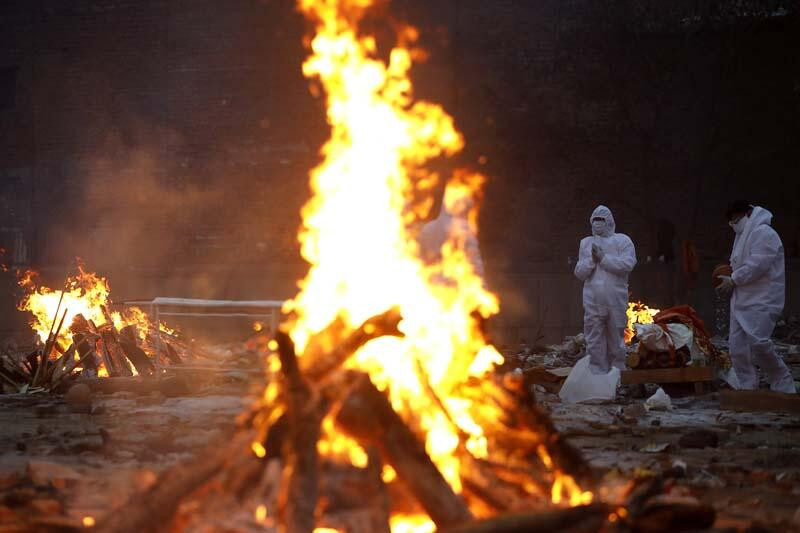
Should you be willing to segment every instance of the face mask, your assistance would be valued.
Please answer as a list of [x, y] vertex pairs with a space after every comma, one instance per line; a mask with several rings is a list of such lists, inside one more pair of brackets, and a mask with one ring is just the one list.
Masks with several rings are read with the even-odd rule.
[[738, 234], [742, 232], [745, 226], [747, 221], [747, 217], [741, 217], [740, 220], [735, 223], [729, 222], [729, 224], [734, 231]]
[[593, 221], [592, 224], [592, 228], [594, 232], [594, 233], [601, 234], [605, 231], [606, 227], [606, 222], [604, 221]]

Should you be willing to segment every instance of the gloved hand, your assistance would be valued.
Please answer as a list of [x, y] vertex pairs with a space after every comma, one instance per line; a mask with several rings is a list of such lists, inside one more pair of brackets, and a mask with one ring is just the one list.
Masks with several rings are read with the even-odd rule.
[[721, 282], [716, 289], [717, 293], [723, 295], [728, 295], [734, 290], [735, 284], [731, 276], [718, 276]]
[[595, 263], [601, 263], [606, 253], [597, 244], [592, 244], [592, 257]]

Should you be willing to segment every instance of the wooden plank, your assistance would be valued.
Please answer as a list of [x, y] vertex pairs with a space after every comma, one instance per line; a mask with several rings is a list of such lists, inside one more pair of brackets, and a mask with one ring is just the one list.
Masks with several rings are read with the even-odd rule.
[[781, 393], [764, 390], [749, 390], [743, 391], [725, 390], [720, 393], [720, 405], [721, 409], [744, 412], [767, 412], [790, 413], [800, 414], [800, 395]]
[[622, 371], [621, 376], [621, 383], [625, 385], [632, 384], [655, 383], [670, 383], [687, 382], [710, 381], [714, 379], [714, 367], [683, 367], [681, 368], [659, 369], [637, 370], [630, 370]]

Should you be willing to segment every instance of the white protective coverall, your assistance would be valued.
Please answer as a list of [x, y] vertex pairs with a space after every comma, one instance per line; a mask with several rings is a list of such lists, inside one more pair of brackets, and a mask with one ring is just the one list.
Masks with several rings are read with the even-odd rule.
[[473, 203], [467, 199], [461, 199], [457, 202], [444, 202], [437, 218], [425, 224], [420, 231], [418, 238], [422, 258], [426, 261], [432, 263], [441, 259], [442, 247], [448, 239], [462, 240], [465, 253], [476, 274], [483, 279], [484, 275], [484, 268], [477, 236], [470, 226], [467, 218]]
[[776, 353], [771, 338], [776, 322], [783, 310], [785, 301], [785, 269], [784, 248], [778, 233], [771, 227], [772, 213], [760, 207], [754, 207], [750, 216], [744, 219], [743, 227], [737, 232], [731, 257], [732, 277], [734, 287], [730, 305], [730, 322], [729, 345], [731, 360], [742, 389], [758, 389], [758, 376], [755, 365], [760, 367], [773, 391], [796, 393], [795, 386], [791, 373], [783, 361]]
[[[627, 324], [628, 290], [628, 278], [637, 261], [633, 242], [628, 236], [615, 232], [615, 222], [610, 209], [601, 205], [594, 210], [590, 219], [593, 236], [584, 238], [580, 243], [579, 258], [575, 268], [575, 276], [583, 282], [584, 332], [589, 360], [589, 370], [595, 374], [606, 374], [613, 367], [625, 369], [624, 330]], [[599, 263], [593, 258], [592, 249], [593, 244], [598, 246], [605, 253]], [[598, 218], [603, 218], [603, 223], [593, 221]]]

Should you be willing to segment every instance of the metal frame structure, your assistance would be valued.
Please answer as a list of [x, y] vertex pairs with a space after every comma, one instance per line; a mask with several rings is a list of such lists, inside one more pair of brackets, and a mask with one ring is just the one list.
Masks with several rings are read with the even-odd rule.
[[[280, 319], [280, 311], [285, 301], [280, 300], [219, 300], [197, 299], [165, 297], [157, 297], [152, 300], [124, 301], [123, 306], [149, 306], [151, 318], [158, 329], [156, 368], [160, 372], [160, 359], [163, 347], [160, 328], [160, 318], [169, 316], [182, 317], [250, 317], [254, 319], [269, 319], [270, 331], [274, 334], [277, 330]], [[169, 308], [191, 308], [193, 311], [176, 311]]]

